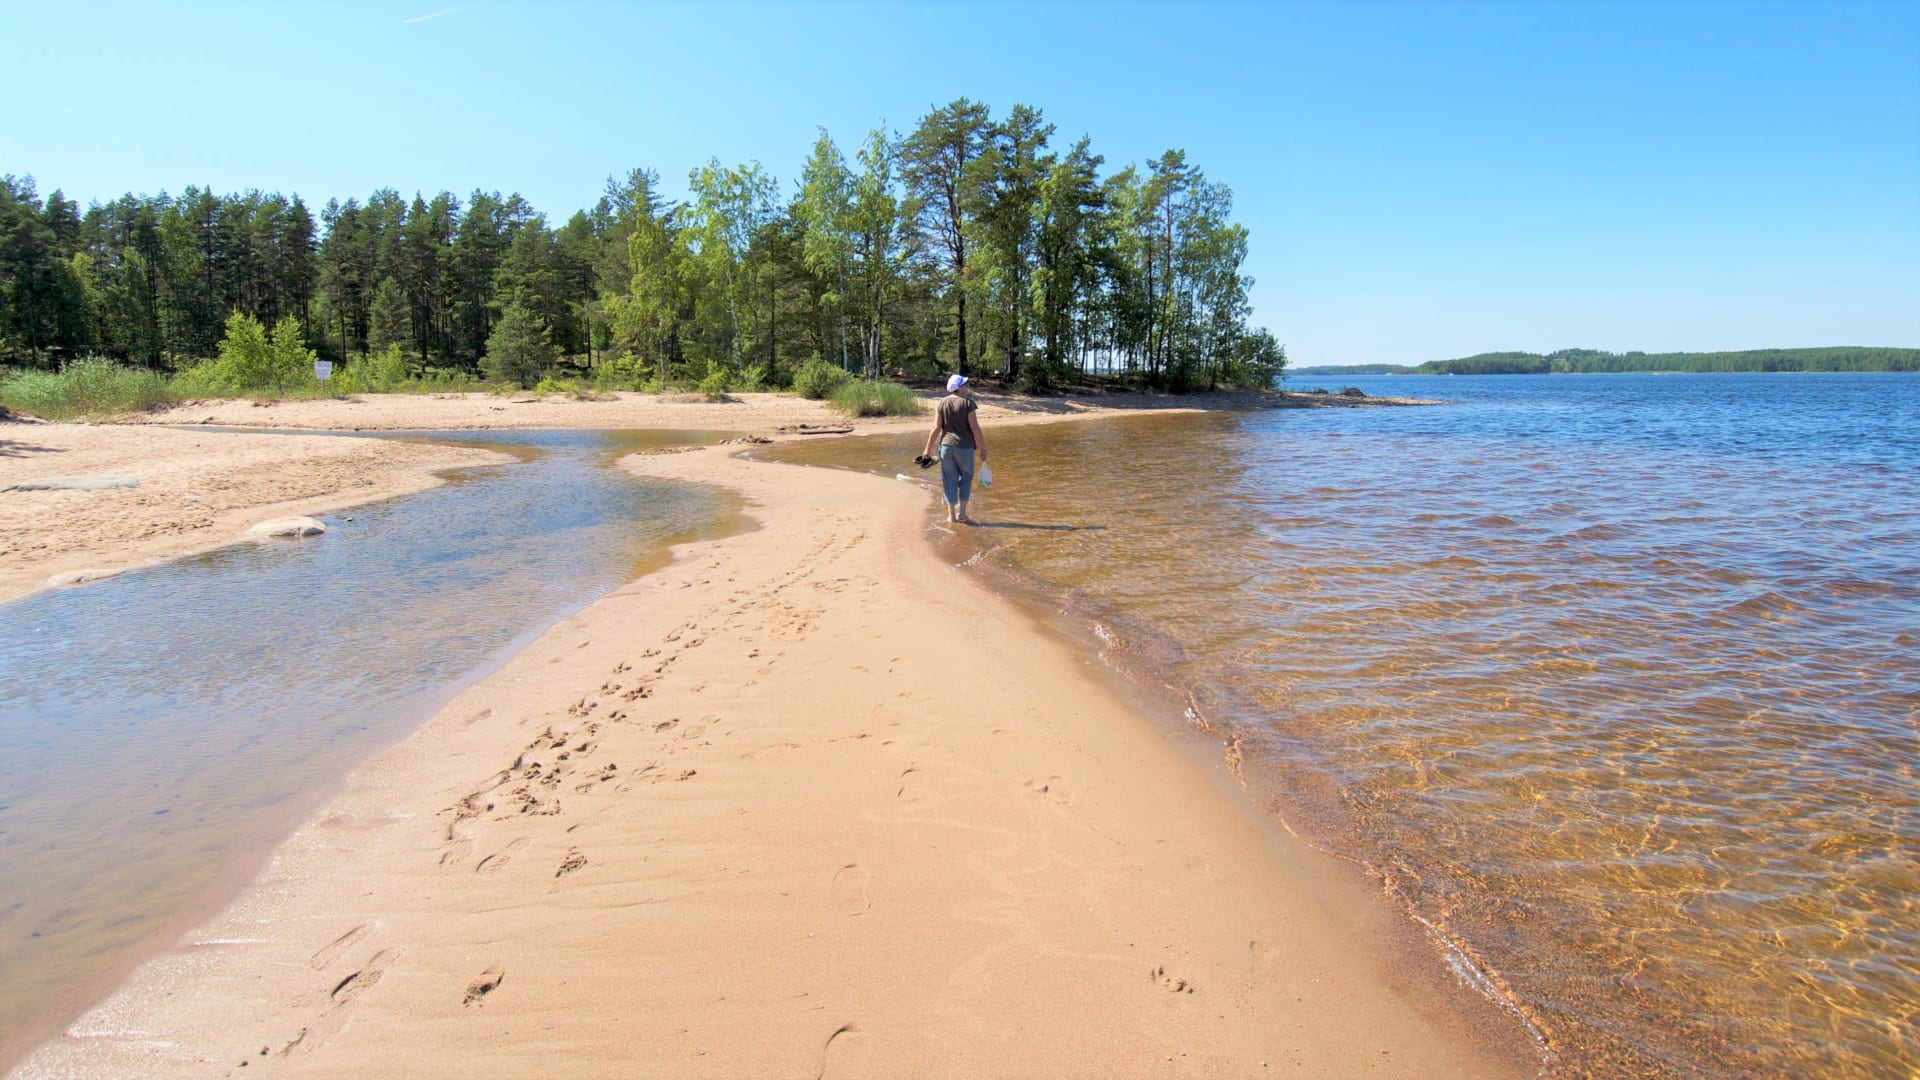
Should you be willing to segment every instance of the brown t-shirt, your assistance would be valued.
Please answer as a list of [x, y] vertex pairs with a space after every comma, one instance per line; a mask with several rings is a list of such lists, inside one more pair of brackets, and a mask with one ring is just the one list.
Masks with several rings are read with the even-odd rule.
[[977, 404], [972, 398], [959, 394], [950, 394], [937, 405], [938, 418], [942, 431], [939, 445], [970, 449], [976, 448], [969, 418], [977, 408]]

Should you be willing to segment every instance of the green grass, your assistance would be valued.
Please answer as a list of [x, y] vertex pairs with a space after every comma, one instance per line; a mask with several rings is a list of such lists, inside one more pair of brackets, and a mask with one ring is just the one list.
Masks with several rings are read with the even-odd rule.
[[895, 383], [858, 381], [846, 384], [834, 391], [830, 399], [832, 407], [851, 417], [872, 416], [915, 416], [922, 411], [920, 399], [906, 387]]
[[0, 375], [0, 402], [10, 409], [54, 421], [107, 416], [143, 411], [171, 401], [166, 379], [154, 371], [124, 367], [103, 359], [87, 359], [70, 363], [61, 372], [23, 371]]

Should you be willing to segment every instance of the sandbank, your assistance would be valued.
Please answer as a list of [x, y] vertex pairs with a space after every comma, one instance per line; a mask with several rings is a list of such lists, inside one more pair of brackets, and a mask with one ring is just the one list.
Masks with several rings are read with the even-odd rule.
[[1218, 768], [1183, 755], [1063, 642], [935, 556], [924, 535], [934, 509], [921, 484], [739, 459], [710, 448], [626, 459], [639, 474], [723, 485], [744, 494], [758, 529], [682, 548], [671, 567], [628, 584], [560, 625], [349, 778], [342, 793], [275, 852], [266, 870], [225, 912], [140, 969], [113, 995], [27, 1059], [20, 1075], [609, 1076], [1500, 1076], [1534, 1071], [1525, 1040], [1493, 1007], [1460, 1009], [1466, 995], [1432, 977], [1433, 962], [1381, 947], [1399, 931], [1385, 908], [1222, 794]]
[[55, 476], [115, 475], [133, 478], [138, 486], [98, 490], [0, 491], [0, 603], [49, 587], [49, 578], [90, 572], [104, 574], [244, 540], [249, 527], [264, 520], [340, 509], [423, 490], [440, 483], [437, 471], [509, 460], [505, 456], [479, 449], [321, 436], [199, 432], [131, 426], [0, 422], [0, 488]]
[[[923, 535], [933, 508], [920, 485], [740, 460], [709, 450], [628, 459], [635, 471], [732, 487], [749, 497], [758, 531], [685, 549], [675, 566], [631, 584], [558, 628], [348, 780], [346, 792], [294, 836], [229, 910], [170, 949], [22, 1065], [21, 1075], [164, 1075], [263, 1068], [317, 1075], [452, 1075], [504, 1063], [509, 1074], [561, 1060], [568, 1075], [1351, 1075], [1524, 1075], [1533, 1054], [1514, 1027], [1445, 983], [1429, 956], [1399, 957], [1383, 943], [1406, 935], [1372, 896], [1223, 794], [1217, 764], [1180, 754], [1073, 651], [934, 556]], [[7, 493], [0, 600], [34, 590], [55, 572], [140, 564], [238, 540], [254, 520], [352, 506], [433, 485], [438, 470], [501, 460], [487, 451], [376, 440], [108, 425], [0, 425], [0, 486], [51, 474], [133, 473], [139, 489]], [[924, 419], [844, 420], [813, 401], [747, 394], [722, 403], [626, 395], [601, 401], [449, 395], [183, 407], [137, 419], [147, 423], [369, 430], [577, 427], [732, 430], [796, 439], [801, 426], [917, 430]], [[997, 426], [1137, 410], [1352, 404], [1260, 396], [1029, 398], [982, 394], [983, 415]]]

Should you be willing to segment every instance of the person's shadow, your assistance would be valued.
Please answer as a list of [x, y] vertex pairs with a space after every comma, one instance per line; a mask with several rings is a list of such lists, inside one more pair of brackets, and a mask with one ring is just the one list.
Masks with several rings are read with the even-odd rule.
[[7, 439], [0, 438], [0, 457], [22, 457], [38, 453], [58, 453], [63, 451], [58, 448]]

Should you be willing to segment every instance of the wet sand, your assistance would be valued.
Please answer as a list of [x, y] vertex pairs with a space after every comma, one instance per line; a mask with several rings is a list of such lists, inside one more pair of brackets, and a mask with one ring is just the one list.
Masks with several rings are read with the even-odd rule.
[[350, 507], [423, 490], [440, 483], [436, 471], [509, 460], [493, 451], [362, 439], [184, 431], [123, 426], [0, 422], [0, 488], [51, 477], [102, 476], [131, 477], [138, 485], [97, 490], [0, 491], [0, 603], [27, 595], [63, 576], [108, 574], [241, 541], [251, 525], [264, 521]]
[[1218, 769], [1184, 756], [1067, 647], [935, 555], [922, 534], [933, 512], [924, 487], [875, 477], [740, 460], [712, 448], [627, 459], [643, 474], [724, 485], [745, 495], [758, 530], [685, 548], [671, 567], [629, 584], [558, 627], [348, 779], [344, 792], [291, 838], [229, 909], [156, 959], [22, 1066], [21, 1075], [458, 1075], [552, 1071], [579, 1076], [690, 1075], [1525, 1076], [1535, 1064], [1513, 1024], [1431, 977], [1432, 960], [1398, 954], [1393, 917], [1341, 868], [1286, 842], [1223, 791]]

